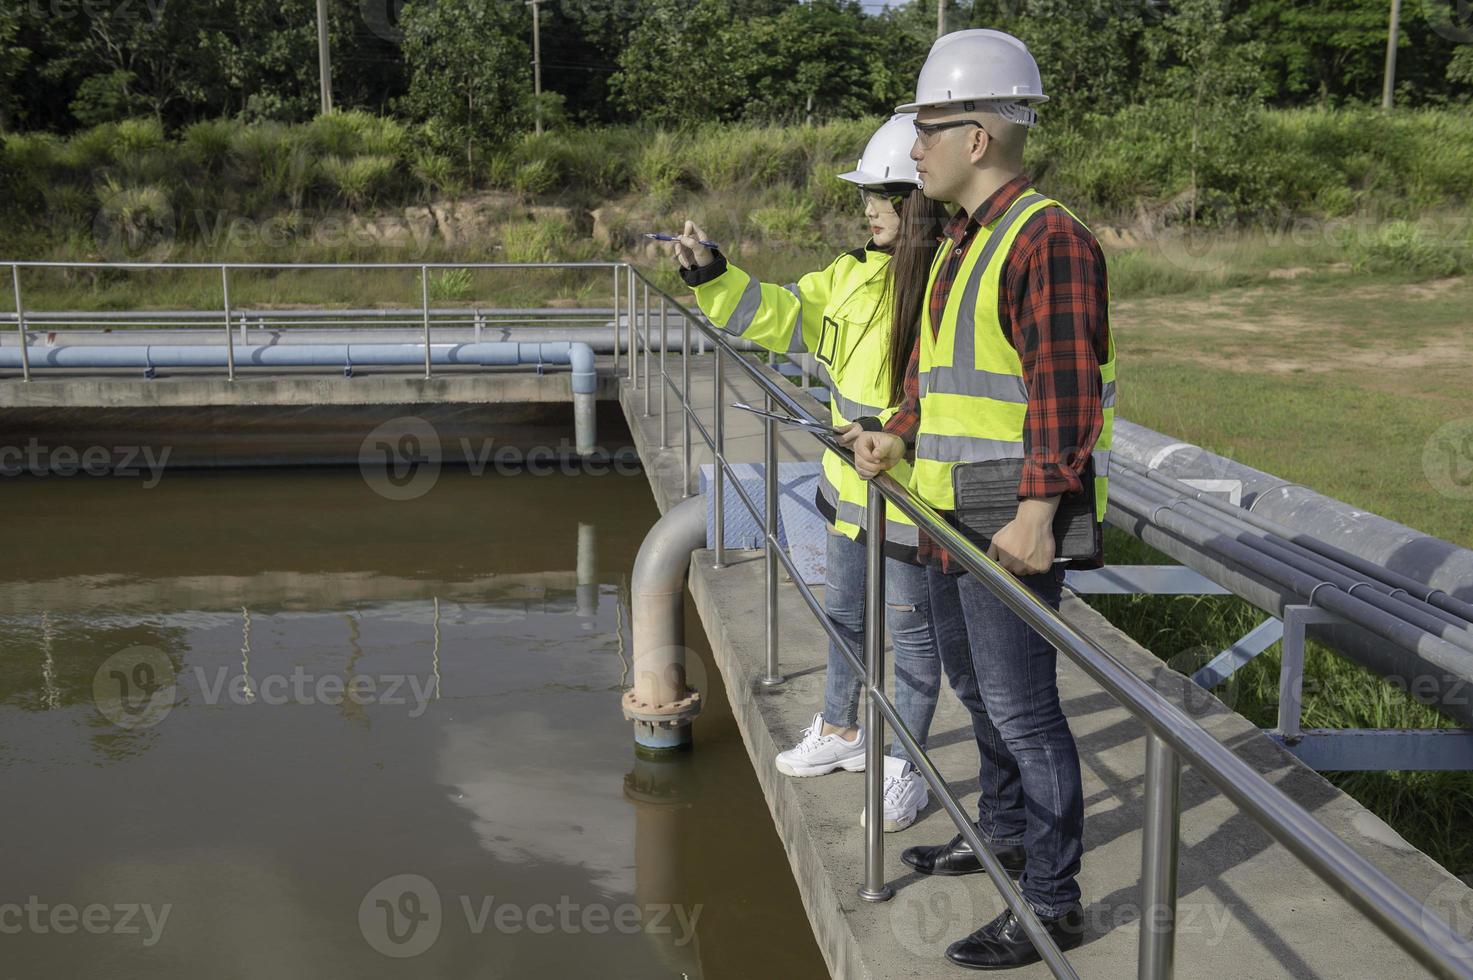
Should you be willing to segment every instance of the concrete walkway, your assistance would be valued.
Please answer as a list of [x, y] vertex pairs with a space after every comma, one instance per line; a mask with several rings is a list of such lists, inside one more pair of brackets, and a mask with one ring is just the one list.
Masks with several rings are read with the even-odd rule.
[[[690, 585], [756, 772], [788, 855], [820, 947], [835, 978], [964, 977], [942, 955], [945, 946], [1001, 912], [1003, 905], [985, 875], [936, 879], [916, 875], [898, 859], [905, 845], [948, 841], [956, 830], [934, 801], [911, 829], [886, 836], [885, 876], [898, 892], [889, 903], [869, 904], [855, 895], [862, 878], [862, 775], [843, 773], [801, 781], [776, 773], [771, 757], [794, 742], [821, 704], [826, 638], [790, 582], [780, 585], [781, 665], [787, 683], [770, 690], [758, 684], [765, 654], [763, 562], [759, 551], [728, 551], [726, 568], [713, 569], [713, 552], [702, 550], [692, 558]], [[1183, 773], [1177, 970], [1178, 977], [1409, 978], [1428, 975], [1412, 959], [1190, 769]], [[1058, 682], [1081, 756], [1086, 804], [1086, 848], [1081, 879], [1089, 925], [1085, 944], [1068, 956], [1083, 977], [1127, 977], [1136, 974], [1144, 750], [1144, 728], [1063, 656]], [[1197, 695], [1190, 709], [1212, 733], [1443, 918], [1466, 930], [1473, 907], [1471, 891], [1350, 798], [1302, 765], [1217, 701]], [[658, 388], [644, 416], [645, 394], [621, 384], [620, 397], [662, 513], [681, 498], [680, 415], [672, 391], [668, 429], [673, 450], [659, 450]], [[928, 750], [969, 813], [975, 811], [978, 760], [967, 714], [944, 684]], [[1186, 682], [1066, 590], [1063, 611], [1071, 623], [1180, 704]], [[734, 463], [762, 460], [761, 428], [743, 412], [726, 410], [727, 458]], [[691, 375], [698, 415], [710, 428], [714, 358], [693, 356]], [[733, 365], [726, 366], [724, 402], [760, 399], [758, 388]], [[815, 459], [820, 449], [809, 436], [782, 434], [779, 459]], [[712, 461], [695, 430], [693, 465]], [[1048, 976], [1037, 964], [1009, 975]], [[669, 370], [678, 378], [679, 360], [672, 356]], [[694, 677], [712, 665], [691, 664]]]

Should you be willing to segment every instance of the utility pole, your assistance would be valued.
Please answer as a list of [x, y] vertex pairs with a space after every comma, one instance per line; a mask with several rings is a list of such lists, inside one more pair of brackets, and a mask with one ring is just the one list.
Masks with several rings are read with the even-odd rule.
[[327, 12], [327, 0], [317, 0], [316, 5], [317, 13], [320, 89], [320, 113], [326, 115], [332, 113], [331, 77]]
[[945, 12], [946, 0], [937, 0], [937, 30], [936, 35], [939, 40], [946, 33], [945, 22]]
[[532, 8], [534, 71], [534, 97], [535, 131], [537, 135], [542, 135], [541, 100], [540, 43], [540, 31], [539, 4], [543, 0], [527, 0], [526, 5]]
[[1392, 0], [1386, 57], [1382, 99], [1382, 110], [1390, 110], [1393, 106], [1399, 26], [1401, 0]]

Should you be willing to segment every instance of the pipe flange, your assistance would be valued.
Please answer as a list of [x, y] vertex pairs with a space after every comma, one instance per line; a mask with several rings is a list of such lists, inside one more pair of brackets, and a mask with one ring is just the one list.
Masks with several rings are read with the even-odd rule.
[[665, 704], [659, 705], [635, 699], [634, 690], [630, 689], [623, 694], [621, 705], [624, 717], [628, 720], [641, 722], [657, 726], [674, 728], [688, 723], [699, 714], [701, 707], [700, 691], [691, 691], [685, 698]]

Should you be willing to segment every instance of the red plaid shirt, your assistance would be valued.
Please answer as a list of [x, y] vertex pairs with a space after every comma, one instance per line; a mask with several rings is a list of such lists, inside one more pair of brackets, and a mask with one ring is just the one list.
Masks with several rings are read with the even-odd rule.
[[[1003, 265], [998, 314], [1006, 335], [1020, 357], [1029, 399], [1024, 426], [1024, 462], [1018, 494], [1020, 498], [1041, 498], [1082, 490], [1081, 473], [1099, 436], [1102, 422], [1100, 364], [1108, 358], [1107, 264], [1094, 236], [1060, 207], [1046, 207], [1025, 221]], [[981, 225], [994, 223], [1032, 183], [1026, 175], [1019, 175], [994, 192], [971, 217], [960, 209], [945, 228], [947, 254], [938, 271], [929, 299], [933, 337], [961, 264]], [[919, 385], [919, 342], [905, 370], [903, 403], [883, 428], [905, 440], [911, 456], [920, 422]], [[943, 571], [954, 572], [948, 553], [921, 533], [917, 558], [939, 564]], [[1104, 565], [1102, 552], [1092, 557], [1060, 563], [1064, 568], [1095, 568]]]

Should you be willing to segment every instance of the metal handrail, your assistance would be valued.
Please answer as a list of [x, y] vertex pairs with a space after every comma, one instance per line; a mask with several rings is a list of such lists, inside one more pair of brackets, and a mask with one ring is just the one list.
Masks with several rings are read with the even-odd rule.
[[[693, 324], [715, 346], [716, 368], [712, 431], [697, 417], [689, 395], [689, 343], [682, 343], [681, 383], [677, 386], [666, 369], [662, 343], [658, 370], [665, 388], [673, 388], [680, 399], [685, 435], [682, 457], [685, 494], [690, 495], [691, 427], [694, 423], [713, 455], [713, 504], [716, 514], [714, 550], [716, 567], [724, 566], [724, 485], [729, 475], [739, 499], [763, 529], [767, 569], [767, 657], [763, 684], [778, 683], [776, 565], [781, 563], [823, 629], [863, 680], [869, 713], [866, 808], [872, 816], [880, 813], [882, 717], [893, 729], [959, 831], [975, 851], [1002, 896], [1056, 977], [1077, 976], [969, 819], [954, 794], [883, 692], [883, 628], [877, 629], [884, 592], [882, 555], [887, 507], [898, 508], [1009, 607], [1146, 726], [1145, 817], [1142, 860], [1143, 903], [1138, 968], [1140, 977], [1165, 978], [1173, 975], [1177, 873], [1180, 770], [1185, 761], [1424, 966], [1440, 977], [1473, 980], [1473, 946], [1361, 855], [1097, 643], [1077, 631], [1053, 609], [960, 534], [934, 510], [886, 474], [868, 482], [866, 614], [864, 662], [853, 652], [778, 541], [774, 507], [760, 515], [725, 458], [721, 389], [723, 360], [731, 358], [762, 391], [765, 403], [806, 419], [814, 416], [715, 329], [628, 263], [627, 316], [631, 356], [627, 380], [636, 389], [641, 383], [633, 352], [641, 335], [648, 351], [650, 324], [647, 312], [641, 332], [633, 300], [635, 279], [681, 317], [683, 332]], [[866, 821], [865, 879], [859, 894], [872, 901], [890, 897], [882, 878], [883, 851], [882, 820]], [[776, 482], [775, 423], [764, 419], [765, 490], [770, 502]], [[854, 455], [828, 435], [808, 433], [851, 467]], [[649, 367], [643, 375], [648, 413]]]
[[[217, 270], [221, 278], [223, 325], [226, 354], [226, 372], [228, 380], [235, 381], [234, 318], [243, 311], [231, 308], [230, 300], [230, 272], [248, 270], [418, 270], [421, 292], [416, 321], [423, 328], [424, 379], [432, 379], [432, 320], [447, 326], [444, 317], [436, 314], [430, 306], [428, 270], [488, 269], [493, 270], [525, 270], [608, 269], [613, 274], [614, 343], [614, 368], [619, 362], [619, 325], [618, 320], [620, 271], [628, 264], [608, 261], [574, 262], [459, 262], [371, 263], [337, 262], [328, 263], [176, 262], [129, 262], [0, 260], [0, 265], [10, 265], [15, 311], [0, 315], [0, 320], [15, 322], [18, 331], [23, 382], [32, 381], [27, 323], [35, 315], [25, 309], [20, 276], [20, 269], [90, 268], [175, 271], [180, 270]], [[55, 318], [41, 317], [44, 322], [56, 322]], [[247, 325], [242, 317], [242, 338]], [[479, 325], [477, 314], [470, 322]], [[181, 311], [186, 315], [193, 315], [193, 311]], [[631, 296], [633, 278], [629, 278]]]

